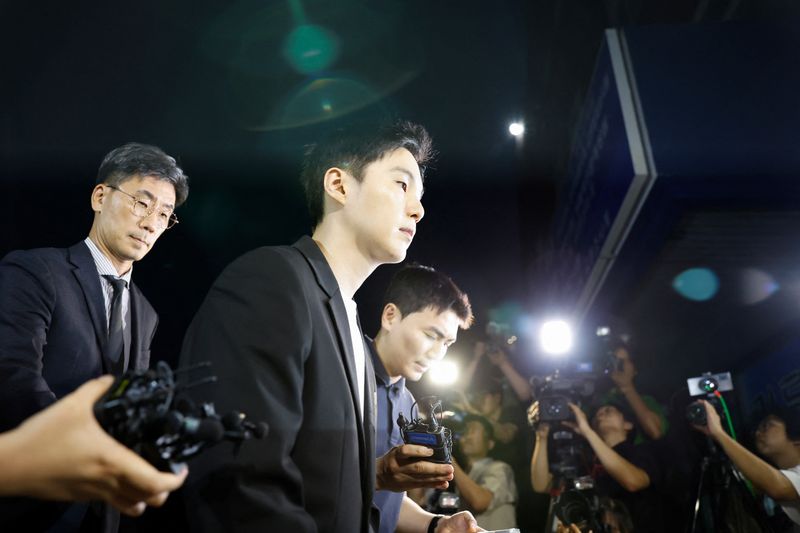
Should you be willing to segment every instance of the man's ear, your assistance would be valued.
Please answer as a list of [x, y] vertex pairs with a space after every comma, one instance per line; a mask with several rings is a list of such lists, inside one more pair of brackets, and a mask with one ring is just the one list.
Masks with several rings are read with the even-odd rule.
[[104, 204], [108, 199], [107, 187], [101, 184], [97, 184], [93, 190], [91, 196], [91, 204], [93, 212], [100, 212]]
[[391, 331], [392, 327], [397, 323], [403, 319], [402, 314], [397, 306], [392, 303], [388, 303], [384, 308], [381, 317], [381, 328], [387, 331]]
[[624, 423], [623, 428], [627, 431], [632, 431], [634, 428], [634, 424], [630, 422], [626, 421], [624, 421]]
[[489, 439], [488, 442], [488, 449], [491, 451], [495, 446], [495, 440], [493, 439]]
[[324, 176], [323, 182], [323, 186], [326, 196], [330, 198], [338, 204], [343, 205], [346, 203], [347, 193], [346, 181], [349, 176], [345, 171], [337, 167], [332, 167], [327, 170]]

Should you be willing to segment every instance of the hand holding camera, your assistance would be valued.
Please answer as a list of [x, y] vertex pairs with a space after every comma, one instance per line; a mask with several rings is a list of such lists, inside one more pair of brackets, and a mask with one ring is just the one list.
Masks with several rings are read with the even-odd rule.
[[423, 488], [446, 489], [453, 478], [454, 470], [451, 465], [435, 463], [428, 460], [435, 453], [431, 448], [420, 445], [405, 444], [393, 448], [376, 462], [376, 489], [400, 492], [413, 488]]

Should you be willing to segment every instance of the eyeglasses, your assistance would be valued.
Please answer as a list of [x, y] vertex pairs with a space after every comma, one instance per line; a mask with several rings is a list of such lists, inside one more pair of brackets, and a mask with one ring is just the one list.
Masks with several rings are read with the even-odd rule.
[[[103, 184], [106, 186], [124, 194], [132, 199], [131, 208], [132, 213], [138, 217], [145, 218], [151, 216], [156, 210], [157, 202], [146, 196], [139, 196], [130, 194], [123, 190], [113, 185], [107, 184]], [[179, 222], [177, 217], [171, 210], [163, 209], [158, 211], [156, 219], [156, 226], [160, 229], [164, 230], [169, 229]]]

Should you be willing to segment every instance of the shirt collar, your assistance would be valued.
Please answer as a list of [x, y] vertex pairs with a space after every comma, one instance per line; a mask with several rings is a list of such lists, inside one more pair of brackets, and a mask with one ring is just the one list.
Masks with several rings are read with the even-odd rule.
[[130, 286], [130, 283], [132, 275], [132, 266], [124, 275], [119, 276], [111, 261], [102, 252], [88, 236], [84, 241], [86, 244], [94, 260], [99, 276], [110, 275], [121, 278], [126, 282], [126, 286]]
[[390, 377], [385, 367], [378, 354], [374, 340], [365, 335], [372, 359], [376, 378], [380, 384], [386, 387], [395, 386], [402, 387], [405, 383], [405, 378], [401, 377], [395, 384], [390, 383]]

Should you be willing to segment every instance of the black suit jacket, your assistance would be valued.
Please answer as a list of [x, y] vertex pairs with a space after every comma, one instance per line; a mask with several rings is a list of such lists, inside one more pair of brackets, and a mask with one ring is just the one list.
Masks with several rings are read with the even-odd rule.
[[374, 376], [367, 348], [363, 422], [359, 412], [353, 351], [345, 307], [335, 277], [316, 243], [306, 236], [292, 246], [258, 248], [237, 259], [218, 277], [187, 332], [181, 355], [181, 365], [210, 361], [218, 382], [198, 389], [195, 397], [214, 400], [219, 413], [241, 409], [252, 420], [268, 422], [269, 432], [265, 439], [245, 442], [237, 453], [229, 446], [222, 446], [190, 463], [190, 478], [183, 493], [192, 531], [256, 531], [357, 533], [369, 531], [375, 478], [374, 445], [375, 389]]
[[[0, 263], [0, 431], [12, 429], [27, 418], [74, 390], [88, 380], [111, 372], [112, 367], [103, 352], [107, 336], [107, 320], [101, 284], [95, 263], [86, 244], [80, 242], [67, 249], [50, 248], [10, 252]], [[158, 321], [157, 314], [135, 285], [130, 286], [131, 324], [130, 368], [144, 369], [149, 365], [150, 347]], [[35, 531], [55, 522], [68, 506], [64, 505], [5, 499], [0, 501], [0, 531], [9, 520], [20, 520], [24, 515], [28, 530]]]

